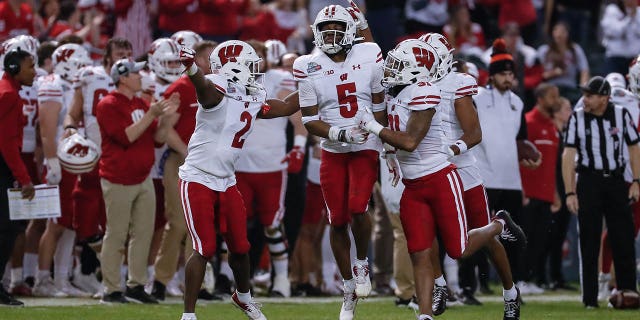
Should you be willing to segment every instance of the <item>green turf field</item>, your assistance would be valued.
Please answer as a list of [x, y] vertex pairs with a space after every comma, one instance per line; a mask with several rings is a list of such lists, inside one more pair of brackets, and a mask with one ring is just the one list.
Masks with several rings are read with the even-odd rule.
[[[95, 301], [87, 300], [52, 299], [48, 301], [40, 299], [30, 299], [26, 301], [29, 306], [22, 308], [0, 308], [0, 319], [23, 320], [59, 320], [63, 319], [84, 320], [100, 319], [127, 320], [179, 320], [182, 312], [179, 300], [173, 300], [171, 304], [152, 306], [133, 304], [112, 306], [98, 305]], [[546, 296], [528, 302], [522, 309], [521, 319], [526, 320], [587, 320], [591, 319], [606, 320], [640, 319], [640, 311], [621, 311], [602, 307], [596, 310], [585, 310], [575, 296]], [[274, 300], [263, 298], [257, 300], [263, 303], [263, 310], [268, 319], [305, 320], [337, 319], [341, 302], [340, 298], [322, 299], [295, 299], [295, 303], [280, 299]], [[393, 298], [376, 298], [359, 302], [355, 320], [373, 320], [416, 319], [412, 310], [396, 307], [393, 303]], [[497, 297], [490, 299], [481, 299], [485, 304], [479, 307], [465, 306], [457, 306], [449, 309], [436, 319], [465, 320], [477, 320], [502, 319], [502, 306]], [[230, 319], [247, 319], [244, 315], [227, 302], [218, 302], [198, 306], [197, 313], [199, 320]], [[32, 306], [40, 304], [65, 304], [65, 300], [78, 305], [54, 306]]]

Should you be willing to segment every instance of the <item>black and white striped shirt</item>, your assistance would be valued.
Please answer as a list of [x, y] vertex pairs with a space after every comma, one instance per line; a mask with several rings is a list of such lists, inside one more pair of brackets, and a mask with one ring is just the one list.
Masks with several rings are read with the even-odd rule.
[[622, 145], [623, 141], [628, 145], [636, 144], [640, 139], [633, 120], [629, 112], [621, 106], [610, 103], [602, 116], [598, 116], [585, 112], [583, 108], [577, 108], [572, 115], [565, 133], [565, 146], [577, 148], [578, 158], [578, 166], [591, 170], [599, 170], [612, 171], [625, 168], [627, 160], [624, 156]]

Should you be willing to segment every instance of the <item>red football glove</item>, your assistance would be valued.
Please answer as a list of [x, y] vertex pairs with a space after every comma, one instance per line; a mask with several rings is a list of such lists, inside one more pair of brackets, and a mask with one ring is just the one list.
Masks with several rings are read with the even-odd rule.
[[187, 75], [191, 75], [195, 74], [198, 70], [198, 68], [195, 64], [195, 52], [193, 49], [186, 47], [181, 47], [179, 55], [180, 57], [180, 62], [186, 67], [186, 71]]
[[302, 169], [305, 154], [302, 148], [298, 146], [294, 146], [281, 162], [282, 163], [288, 162], [288, 170], [287, 168], [288, 173], [299, 173]]

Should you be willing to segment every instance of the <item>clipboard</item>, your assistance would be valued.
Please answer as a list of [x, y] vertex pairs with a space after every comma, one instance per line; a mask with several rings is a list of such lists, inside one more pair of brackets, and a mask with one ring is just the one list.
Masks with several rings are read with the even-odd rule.
[[58, 186], [38, 185], [33, 188], [35, 188], [35, 195], [32, 200], [22, 199], [21, 190], [22, 189], [16, 188], [7, 189], [9, 205], [10, 220], [25, 220], [51, 218], [57, 218], [61, 216], [60, 198]]

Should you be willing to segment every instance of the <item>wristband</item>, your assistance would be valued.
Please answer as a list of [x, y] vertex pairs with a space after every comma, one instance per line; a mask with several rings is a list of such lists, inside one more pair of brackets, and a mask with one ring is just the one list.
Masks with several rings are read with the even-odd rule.
[[637, 179], [633, 179], [632, 182], [632, 183], [636, 183], [640, 184], [640, 178], [635, 178]]
[[194, 62], [188, 69], [187, 67], [186, 73], [188, 76], [192, 76], [196, 74], [198, 71], [198, 67], [197, 67]]
[[569, 192], [565, 194], [565, 198], [568, 198], [570, 196], [576, 196], [576, 193], [574, 192]]
[[457, 146], [460, 151], [460, 155], [468, 150], [467, 144], [462, 140], [458, 140], [453, 144]]
[[299, 147], [300, 147], [303, 151], [305, 147], [307, 142], [307, 137], [306, 137], [302, 135], [295, 135], [293, 145]]
[[381, 131], [384, 127], [376, 121], [374, 120], [370, 122], [366, 125], [366, 126], [368, 130], [369, 131], [377, 136], [379, 136], [379, 135]]

